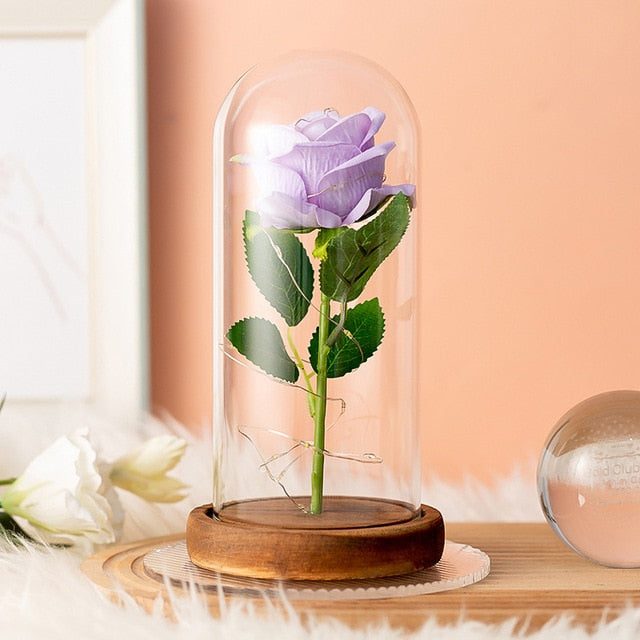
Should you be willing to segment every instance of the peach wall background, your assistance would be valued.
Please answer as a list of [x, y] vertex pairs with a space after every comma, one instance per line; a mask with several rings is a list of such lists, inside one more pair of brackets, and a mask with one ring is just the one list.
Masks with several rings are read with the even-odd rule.
[[192, 428], [208, 427], [211, 398], [211, 135], [214, 118], [226, 93], [238, 76], [257, 61], [297, 48], [325, 47], [350, 50], [375, 60], [398, 78], [413, 99], [422, 126], [421, 241], [423, 368], [421, 407], [424, 471], [455, 482], [467, 473], [488, 480], [535, 461], [550, 429], [567, 408], [588, 396], [613, 388], [640, 388], [640, 4], [634, 0], [591, 1], [525, 0], [395, 0], [324, 0], [315, 3], [290, 0], [147, 0], [152, 348], [152, 402], [157, 413], [168, 412]]

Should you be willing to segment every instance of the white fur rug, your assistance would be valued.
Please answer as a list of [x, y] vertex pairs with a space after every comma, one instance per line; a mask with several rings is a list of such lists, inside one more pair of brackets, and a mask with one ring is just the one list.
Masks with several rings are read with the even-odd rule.
[[[252, 616], [250, 606], [228, 606], [220, 619], [213, 618], [197, 597], [174, 603], [176, 620], [166, 619], [159, 610], [149, 614], [129, 598], [122, 606], [114, 604], [101, 594], [79, 569], [82, 558], [65, 549], [48, 550], [38, 547], [15, 548], [4, 542], [0, 548], [0, 638], [59, 640], [106, 640], [121, 637], [130, 640], [152, 639], [227, 640], [261, 639], [360, 640], [371, 638], [390, 640], [508, 639], [523, 636], [514, 632], [515, 621], [493, 626], [462, 620], [456, 624], [445, 626], [429, 620], [420, 630], [409, 634], [384, 626], [354, 630], [337, 621], [304, 622], [292, 612]], [[189, 447], [183, 460], [173, 474], [192, 486], [191, 495], [183, 502], [171, 505], [151, 505], [132, 495], [120, 493], [126, 512], [123, 543], [183, 531], [188, 512], [195, 506], [209, 501], [210, 461], [208, 444], [189, 436], [179, 424], [150, 420], [135, 426], [118, 427], [98, 418], [65, 408], [33, 420], [6, 406], [0, 417], [0, 477], [15, 475], [57, 435], [72, 432], [79, 427], [89, 427], [91, 438], [105, 458], [115, 458], [149, 437], [169, 431], [189, 440]], [[536, 496], [533, 468], [494, 481], [492, 486], [479, 485], [469, 478], [462, 486], [451, 486], [432, 478], [424, 487], [424, 500], [442, 510], [446, 521], [490, 521], [509, 513], [509, 520], [529, 521], [542, 519]], [[640, 637], [640, 609], [630, 609], [625, 615], [589, 633], [566, 618], [556, 620], [529, 636], [535, 639], [557, 638], [576, 640], [585, 638]]]

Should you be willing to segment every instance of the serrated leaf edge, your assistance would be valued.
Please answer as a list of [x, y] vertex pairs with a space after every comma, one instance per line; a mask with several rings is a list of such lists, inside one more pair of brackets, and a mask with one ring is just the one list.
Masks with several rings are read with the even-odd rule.
[[[352, 229], [355, 235], [354, 241], [359, 250], [360, 248], [359, 236], [364, 229], [378, 219], [391, 204], [393, 200], [401, 195], [405, 198], [407, 221], [399, 237], [397, 242], [391, 249], [375, 267], [368, 276], [367, 282], [399, 245], [406, 234], [411, 222], [412, 217], [411, 213], [412, 209], [410, 201], [405, 194], [400, 193], [390, 197], [382, 203], [376, 212], [371, 218], [366, 221], [368, 223], [357, 229]], [[323, 277], [323, 272], [327, 267], [327, 263], [324, 259], [320, 265], [318, 277], [320, 287], [322, 287]], [[326, 258], [327, 249], [331, 242], [341, 234], [339, 234], [324, 245], [324, 253]], [[350, 298], [347, 294], [347, 300], [355, 300], [362, 292], [357, 296]], [[368, 255], [360, 251], [361, 257], [366, 259]], [[355, 281], [349, 285], [349, 291], [355, 285]], [[338, 300], [338, 297], [332, 297], [333, 300]], [[356, 277], [356, 281], [362, 276]], [[326, 294], [329, 295], [326, 291], [322, 291]]]
[[[274, 238], [269, 233], [270, 228], [264, 227], [256, 223], [248, 224], [249, 213], [252, 216], [259, 216], [251, 210], [246, 210], [242, 225], [244, 263], [252, 281], [265, 300], [289, 326], [295, 326], [301, 322], [307, 314], [311, 304], [311, 297], [307, 298], [298, 282], [291, 276], [291, 284], [306, 302], [305, 312], [301, 316], [295, 323], [290, 325], [288, 320], [264, 292], [256, 279], [249, 262], [248, 242], [254, 241], [256, 236], [260, 233], [264, 233], [271, 241], [274, 245], [281, 249]], [[311, 269], [312, 294], [313, 296], [313, 284], [315, 277], [313, 266], [303, 245], [298, 238], [295, 238], [300, 244], [304, 251], [304, 254]], [[291, 268], [285, 260], [281, 258], [286, 270], [289, 272]], [[275, 231], [281, 231], [272, 227]], [[294, 237], [296, 233], [291, 233]]]
[[[386, 318], [378, 297], [375, 297], [368, 300], [363, 301], [348, 309], [347, 313], [357, 308], [375, 301], [377, 302], [377, 308], [381, 313], [383, 321], [381, 335], [376, 346], [368, 356], [361, 360], [357, 366], [350, 370], [339, 376], [328, 376], [335, 379], [346, 375], [355, 371], [372, 357], [379, 349], [383, 342], [386, 331]], [[317, 339], [318, 329], [317, 327], [310, 338], [308, 351], [310, 356], [310, 363], [313, 370], [317, 373], [316, 367], [313, 364], [314, 356], [312, 356], [310, 347], [313, 340]], [[332, 323], [335, 323], [336, 319], [340, 317], [338, 313], [331, 318]]]
[[[295, 384], [299, 377], [299, 369], [287, 350], [284, 341], [277, 326], [272, 321], [260, 316], [247, 316], [238, 320], [231, 324], [225, 333], [225, 338], [230, 345], [249, 362], [260, 370], [265, 375], [274, 380], [291, 384]], [[231, 340], [229, 337], [229, 333], [234, 327], [243, 322], [251, 320], [258, 320], [266, 322], [273, 326], [278, 332], [282, 341], [282, 345], [285, 353], [290, 362], [295, 366], [296, 377], [293, 381], [277, 376], [272, 373], [267, 371], [259, 364], [250, 359], [247, 355], [242, 353]]]

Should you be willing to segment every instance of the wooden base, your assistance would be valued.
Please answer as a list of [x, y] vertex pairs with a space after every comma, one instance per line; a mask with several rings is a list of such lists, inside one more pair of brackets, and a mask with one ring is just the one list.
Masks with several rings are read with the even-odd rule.
[[[192, 562], [199, 567], [230, 575], [257, 578], [299, 580], [338, 580], [368, 578], [407, 574], [433, 566], [440, 560], [444, 546], [445, 534], [442, 516], [437, 510], [423, 505], [417, 517], [383, 525], [342, 528], [328, 527], [333, 518], [331, 514], [346, 505], [333, 506], [329, 498], [326, 519], [313, 520], [316, 516], [305, 515], [297, 516], [306, 524], [297, 526], [290, 520], [280, 518], [281, 526], [277, 526], [278, 519], [269, 518], [273, 524], [262, 524], [255, 511], [267, 512], [287, 508], [288, 499], [246, 502], [240, 511], [252, 514], [250, 518], [238, 518], [236, 510], [230, 519], [221, 519], [215, 516], [210, 505], [199, 506], [190, 513], [187, 524], [186, 539], [188, 552]], [[397, 508], [399, 504], [381, 500], [335, 498], [334, 502], [351, 502], [351, 512], [358, 513], [359, 501], [364, 500], [367, 507], [377, 501], [385, 512]], [[309, 527], [312, 522], [318, 522], [319, 527]]]

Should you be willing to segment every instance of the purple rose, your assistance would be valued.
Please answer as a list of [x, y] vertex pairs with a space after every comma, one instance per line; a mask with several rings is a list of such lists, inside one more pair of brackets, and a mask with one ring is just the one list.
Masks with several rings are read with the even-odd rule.
[[365, 217], [388, 196], [402, 192], [410, 198], [414, 195], [415, 185], [384, 186], [386, 157], [396, 144], [391, 142], [375, 145], [374, 138], [385, 118], [385, 114], [374, 107], [367, 107], [362, 111], [342, 118], [332, 110], [319, 111], [305, 115], [292, 125], [274, 125], [260, 129], [258, 157], [238, 156], [236, 160], [250, 165], [254, 171], [261, 190], [255, 206], [263, 225], [283, 229], [322, 228], [334, 228], [351, 224]]

